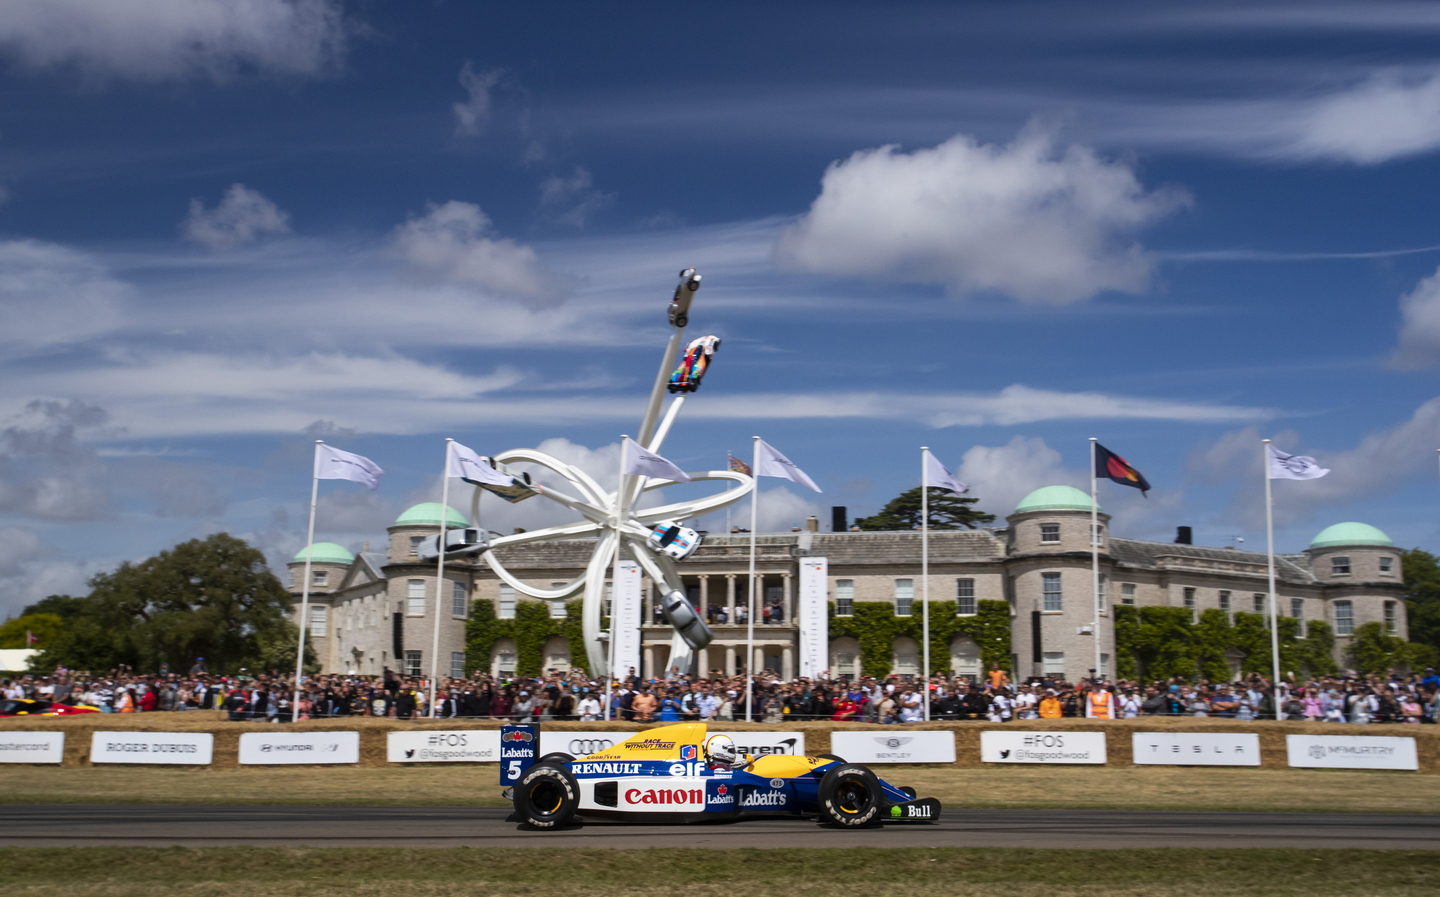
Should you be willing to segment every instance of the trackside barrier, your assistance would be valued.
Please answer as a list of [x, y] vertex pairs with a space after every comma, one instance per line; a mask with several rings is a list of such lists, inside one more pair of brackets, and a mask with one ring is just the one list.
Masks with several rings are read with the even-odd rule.
[[[1400, 770], [1440, 775], [1440, 726], [1346, 726], [1344, 731], [1369, 730], [1376, 734], [1330, 734], [1332, 727], [1318, 724], [1305, 733], [1282, 732], [1272, 725], [1249, 731], [1226, 731], [1211, 724], [1156, 732], [1121, 723], [1068, 725], [1057, 720], [1051, 729], [1029, 728], [1024, 722], [983, 727], [969, 723], [920, 730], [898, 725], [838, 730], [809, 724], [800, 731], [713, 729], [730, 735], [745, 753], [832, 753], [867, 764], [930, 763], [975, 768], [996, 764], [1151, 766], [1157, 765]], [[501, 753], [498, 728], [430, 728], [424, 724], [363, 725], [357, 730], [311, 728], [306, 723], [254, 732], [224, 722], [196, 731], [116, 730], [116, 723], [148, 722], [148, 715], [137, 720], [106, 720], [104, 730], [66, 720], [28, 721], [9, 730], [0, 727], [0, 764], [24, 765], [159, 764], [228, 768], [250, 765], [302, 764], [361, 765], [497, 762]], [[604, 750], [644, 729], [607, 730], [565, 729], [563, 723], [544, 730], [542, 753], [561, 752], [579, 756]]]

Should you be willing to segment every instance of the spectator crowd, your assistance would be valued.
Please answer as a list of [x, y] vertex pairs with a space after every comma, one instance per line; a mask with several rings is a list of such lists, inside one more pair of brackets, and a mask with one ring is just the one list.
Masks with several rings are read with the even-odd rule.
[[[768, 723], [813, 720], [906, 724], [927, 720], [935, 721], [1054, 719], [1073, 717], [1119, 719], [1146, 716], [1198, 716], [1243, 719], [1276, 719], [1276, 689], [1257, 675], [1227, 683], [1195, 680], [1136, 681], [1091, 679], [1073, 683], [1045, 676], [1014, 683], [1001, 669], [976, 678], [936, 676], [925, 682], [906, 676], [783, 680], [767, 669], [753, 678], [747, 695], [746, 678], [713, 671], [706, 677], [645, 678], [632, 671], [604, 685], [577, 669], [535, 677], [495, 676], [483, 673], [438, 682], [433, 716], [444, 718], [658, 722], [751, 720]], [[296, 695], [294, 676], [279, 672], [212, 675], [201, 658], [184, 674], [164, 670], [148, 675], [121, 668], [99, 676], [59, 670], [49, 675], [26, 674], [2, 680], [3, 697], [85, 705], [113, 713], [220, 710], [231, 720], [285, 722], [296, 719], [370, 716], [409, 719], [431, 717], [428, 680], [385, 671], [381, 676], [326, 674], [305, 677]], [[1418, 674], [1311, 678], [1279, 684], [1280, 719], [1348, 723], [1435, 723], [1440, 717], [1440, 677], [1433, 668]]]

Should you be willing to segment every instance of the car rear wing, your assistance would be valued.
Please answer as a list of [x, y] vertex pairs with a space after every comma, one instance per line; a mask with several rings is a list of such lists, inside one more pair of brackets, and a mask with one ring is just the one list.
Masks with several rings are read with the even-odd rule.
[[515, 785], [521, 777], [537, 760], [540, 735], [540, 726], [532, 724], [503, 725], [500, 734], [500, 784], [507, 787]]

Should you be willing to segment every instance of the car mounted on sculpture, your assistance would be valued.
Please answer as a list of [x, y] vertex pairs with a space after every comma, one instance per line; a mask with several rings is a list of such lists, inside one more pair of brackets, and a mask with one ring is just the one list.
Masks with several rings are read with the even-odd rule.
[[890, 822], [934, 823], [942, 810], [937, 798], [917, 798], [913, 789], [894, 786], [875, 775], [869, 768], [828, 754], [816, 757], [779, 754], [740, 757], [729, 734], [708, 734], [707, 723], [680, 723], [645, 730], [606, 750], [579, 758], [558, 752], [539, 756], [540, 727], [532, 725], [505, 726], [501, 734], [501, 781], [516, 810], [510, 818], [537, 830], [551, 830], [590, 818], [645, 822], [729, 821], [760, 816], [812, 817], [822, 824], [850, 829]]

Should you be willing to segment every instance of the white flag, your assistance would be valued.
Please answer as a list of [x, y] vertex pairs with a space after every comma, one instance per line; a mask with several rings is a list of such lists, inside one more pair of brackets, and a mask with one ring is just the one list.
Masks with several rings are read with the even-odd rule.
[[953, 474], [927, 450], [923, 450], [925, 479], [928, 486], [937, 486], [948, 490], [958, 495], [963, 494], [969, 490], [969, 486], [955, 479]]
[[649, 451], [627, 436], [624, 440], [623, 450], [626, 456], [625, 473], [673, 480], [680, 482], [690, 482], [692, 478], [671, 461], [656, 453]]
[[1330, 469], [1320, 467], [1314, 458], [1306, 456], [1297, 456], [1285, 453], [1271, 444], [1267, 446], [1269, 451], [1268, 478], [1275, 479], [1308, 480], [1323, 477], [1329, 473]]
[[447, 476], [461, 478], [473, 484], [489, 484], [508, 487], [512, 485], [511, 478], [501, 473], [493, 467], [481, 456], [465, 445], [452, 441], [450, 455], [447, 462]]
[[373, 490], [377, 488], [383, 469], [369, 459], [359, 455], [343, 451], [323, 443], [317, 443], [314, 467], [314, 476], [318, 479], [344, 479], [361, 483]]
[[758, 463], [755, 470], [755, 476], [767, 476], [787, 479], [807, 487], [818, 493], [823, 492], [809, 476], [789, 459], [762, 439], [759, 443]]

